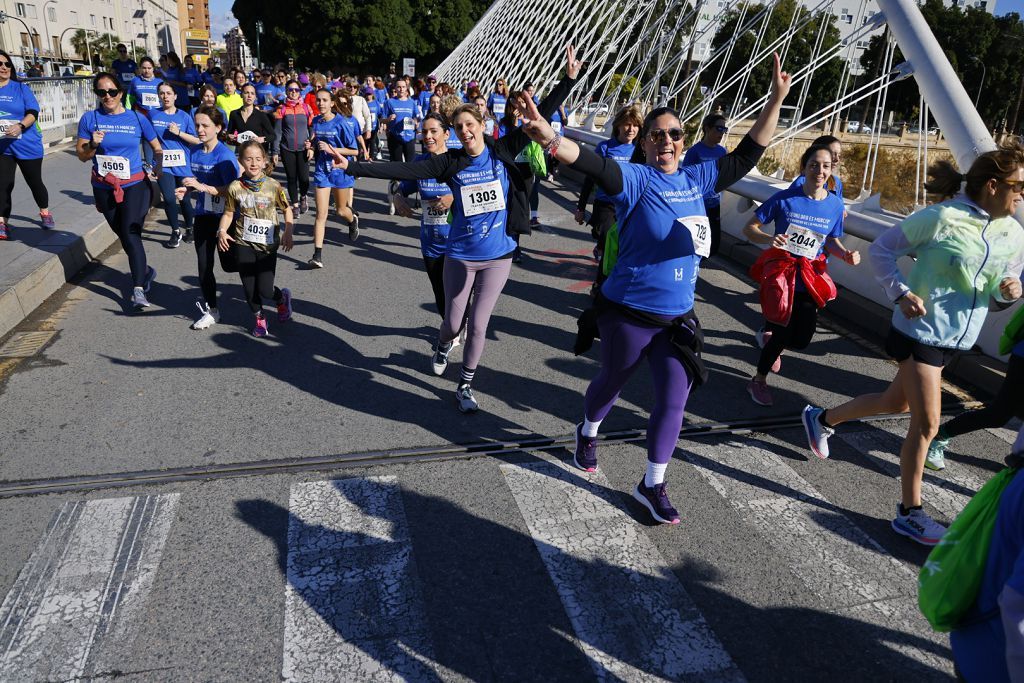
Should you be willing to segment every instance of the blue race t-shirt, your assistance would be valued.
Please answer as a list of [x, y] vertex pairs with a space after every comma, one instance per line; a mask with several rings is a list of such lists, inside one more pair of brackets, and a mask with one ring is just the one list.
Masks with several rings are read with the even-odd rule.
[[160, 102], [158, 96], [158, 89], [163, 80], [154, 77], [148, 80], [140, 76], [133, 79], [129, 86], [129, 92], [132, 98], [133, 102], [143, 109], [147, 114], [154, 110], [160, 109]]
[[611, 301], [639, 310], [665, 316], [679, 316], [693, 309], [695, 285], [699, 271], [700, 258], [710, 253], [710, 229], [702, 198], [708, 192], [714, 189], [718, 176], [717, 164], [710, 163], [681, 167], [675, 174], [666, 174], [647, 165], [622, 163], [623, 190], [612, 198], [618, 216], [623, 216], [619, 229], [618, 260], [602, 286], [602, 294]]
[[379, 102], [375, 100], [367, 100], [367, 107], [370, 113], [371, 121], [371, 132], [375, 133], [377, 129], [381, 110], [381, 106]]
[[414, 99], [404, 99], [390, 98], [383, 104], [381, 116], [386, 119], [393, 115], [397, 118], [388, 124], [388, 134], [400, 138], [406, 142], [412, 141], [416, 135], [416, 118], [418, 111], [418, 106]]
[[490, 149], [486, 147], [480, 155], [471, 159], [469, 166], [455, 175], [448, 183], [454, 197], [452, 208], [454, 217], [449, 235], [447, 256], [460, 260], [474, 261], [493, 260], [510, 254], [516, 246], [514, 239], [506, 233], [509, 180], [508, 173], [503, 163], [491, 154]]
[[374, 88], [374, 97], [376, 102], [382, 107], [388, 98], [388, 94], [386, 89], [378, 89]]
[[[698, 142], [690, 147], [686, 152], [681, 163], [685, 166], [690, 165], [704, 163], [710, 161], [716, 161], [727, 154], [726, 148], [720, 144], [713, 147], [709, 147], [702, 142]], [[705, 207], [715, 207], [720, 205], [721, 197], [720, 193], [712, 192], [704, 197]]]
[[461, 149], [464, 147], [462, 142], [460, 138], [458, 137], [454, 128], [449, 128], [449, 136], [446, 145], [447, 149]]
[[[142, 172], [141, 144], [147, 144], [158, 137], [149, 119], [135, 111], [129, 110], [113, 115], [104, 113], [99, 109], [86, 112], [81, 118], [78, 127], [78, 139], [91, 140], [93, 132], [101, 131], [106, 134], [96, 153], [93, 162], [93, 169], [99, 177], [111, 173], [123, 180]], [[129, 187], [142, 180], [123, 182], [122, 187]], [[109, 187], [104, 183], [93, 181], [93, 186], [100, 188]]]
[[334, 157], [328, 153], [320, 151], [318, 143], [323, 140], [336, 149], [345, 148], [359, 150], [358, 139], [362, 134], [361, 124], [353, 117], [336, 114], [328, 121], [322, 114], [314, 117], [312, 125], [313, 141], [315, 152], [315, 168], [317, 172], [328, 174], [335, 170], [342, 170], [333, 168]]
[[[415, 181], [401, 181], [398, 192], [407, 195], [418, 190], [420, 196], [423, 201], [420, 232], [421, 251], [424, 257], [431, 258], [439, 258], [446, 255], [448, 238], [450, 233], [449, 214], [448, 210], [441, 211], [435, 210], [430, 206], [430, 201], [443, 196], [452, 194], [452, 190], [448, 185], [440, 183], [434, 179]], [[431, 158], [431, 154], [427, 153], [416, 156], [415, 161]]]
[[[206, 152], [201, 144], [190, 148], [191, 172], [198, 181], [204, 184], [219, 187], [227, 186], [239, 177], [240, 169], [236, 156], [223, 142], [218, 142], [211, 152]], [[225, 196], [221, 195], [215, 197], [206, 193], [191, 191], [194, 203], [196, 215], [219, 215], [223, 213]]]
[[[843, 195], [844, 189], [843, 182], [839, 176], [832, 174], [826, 184], [826, 189], [835, 194], [842, 200], [845, 200]], [[806, 180], [805, 176], [801, 175], [794, 179], [790, 187], [793, 188], [799, 188], [804, 186]]]
[[261, 82], [255, 85], [256, 95], [256, 104], [260, 107], [262, 111], [269, 113], [275, 111], [279, 103], [283, 101], [284, 89], [271, 83], [265, 84]]
[[150, 113], [150, 121], [160, 140], [164, 153], [163, 171], [175, 176], [184, 177], [191, 175], [190, 166], [190, 154], [191, 146], [178, 136], [170, 132], [169, 127], [171, 123], [176, 123], [181, 132], [195, 136], [196, 132], [194, 121], [191, 115], [180, 109], [176, 109], [173, 115], [169, 114], [162, 110], [156, 110]]
[[417, 103], [420, 108], [420, 111], [425, 114], [430, 111], [430, 99], [435, 94], [425, 90], [419, 93], [417, 97]]
[[499, 137], [503, 137], [507, 132], [504, 122], [504, 116], [507, 106], [507, 97], [497, 93], [491, 93], [488, 98], [487, 103], [487, 107], [493, 114], [496, 120], [499, 131]]
[[991, 683], [1009, 683], [1010, 679], [1005, 652], [1006, 638], [998, 608], [998, 599], [1005, 586], [1009, 586], [1019, 593], [1024, 594], [1024, 476], [1018, 473], [1002, 493], [981, 586], [974, 607], [966, 616], [967, 621], [975, 620], [981, 615], [993, 612], [993, 617], [962, 629], [953, 630], [950, 634], [950, 641], [957, 666], [964, 680]]
[[11, 156], [20, 159], [38, 159], [43, 157], [42, 135], [37, 125], [33, 124], [17, 138], [6, 138], [6, 133], [9, 126], [22, 121], [27, 110], [34, 110], [38, 113], [40, 108], [37, 99], [27, 84], [9, 79], [7, 84], [0, 89], [0, 154]]
[[[189, 99], [188, 84], [183, 85], [172, 85], [176, 96], [175, 103], [176, 108], [190, 110], [191, 104]], [[164, 72], [164, 77], [166, 80], [186, 83], [186, 71], [182, 68], [168, 67]]]
[[[594, 150], [596, 154], [603, 157], [612, 159], [621, 164], [629, 163], [634, 151], [635, 147], [633, 143], [625, 143], [619, 142], [615, 137], [598, 143]], [[608, 196], [600, 186], [597, 186], [595, 199], [611, 203], [612, 199]]]
[[[796, 256], [811, 258], [817, 258], [823, 251], [826, 239], [843, 237], [843, 202], [834, 193], [827, 193], [824, 199], [816, 200], [805, 195], [802, 188], [790, 187], [773, 195], [755, 211], [755, 216], [764, 225], [774, 222], [774, 235], [787, 234], [788, 240], [785, 249]], [[797, 284], [802, 286], [802, 279]]]
[[111, 66], [111, 72], [115, 74], [124, 86], [125, 86], [136, 77], [136, 72], [138, 68], [137, 64], [132, 59], [126, 60], [113, 60]]

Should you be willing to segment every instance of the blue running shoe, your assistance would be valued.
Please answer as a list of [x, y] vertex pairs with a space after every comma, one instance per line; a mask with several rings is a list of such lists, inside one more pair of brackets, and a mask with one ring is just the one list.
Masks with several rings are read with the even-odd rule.
[[596, 437], [587, 437], [582, 435], [583, 422], [576, 425], [575, 436], [575, 450], [573, 462], [577, 468], [587, 472], [593, 472], [597, 470], [597, 462], [596, 451], [597, 441]]
[[680, 518], [678, 512], [671, 504], [667, 495], [667, 484], [663, 482], [652, 487], [647, 487], [643, 477], [633, 493], [633, 497], [646, 507], [656, 521], [663, 524], [680, 524]]
[[824, 426], [819, 418], [825, 411], [821, 408], [808, 405], [803, 409], [802, 420], [810, 449], [818, 457], [826, 460], [829, 456], [828, 438], [834, 434], [834, 429]]

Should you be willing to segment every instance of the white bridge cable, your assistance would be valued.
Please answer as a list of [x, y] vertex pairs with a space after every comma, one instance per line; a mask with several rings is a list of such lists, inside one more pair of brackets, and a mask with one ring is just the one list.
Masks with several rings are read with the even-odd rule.
[[[876, 105], [871, 141], [868, 148], [868, 156], [871, 162], [871, 171], [866, 183], [862, 183], [862, 188], [866, 188], [867, 194], [870, 195], [873, 185], [879, 152], [881, 145], [881, 132], [883, 117], [890, 85], [892, 81], [888, 81], [882, 90]], [[895, 40], [887, 34], [885, 60], [883, 68], [887, 73], [891, 70], [896, 46]], [[867, 162], [864, 170], [867, 172]]]

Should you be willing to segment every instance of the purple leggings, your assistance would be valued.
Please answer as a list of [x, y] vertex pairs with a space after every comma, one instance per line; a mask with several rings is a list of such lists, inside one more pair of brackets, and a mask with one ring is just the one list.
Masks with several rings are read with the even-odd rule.
[[[443, 279], [446, 298], [445, 315], [439, 333], [441, 343], [445, 344], [455, 339], [459, 334], [463, 321], [467, 319], [466, 310], [469, 305], [466, 344], [464, 348], [462, 366], [470, 370], [475, 370], [482, 354], [486, 338], [487, 325], [498, 298], [508, 279], [512, 262], [510, 258], [481, 261], [468, 261], [445, 258]], [[469, 306], [470, 294], [474, 302]]]
[[600, 332], [601, 370], [588, 387], [585, 397], [585, 417], [592, 422], [603, 420], [611, 409], [625, 383], [646, 356], [651, 371], [655, 395], [654, 407], [651, 412], [647, 439], [648, 461], [660, 464], [669, 463], [676, 446], [692, 381], [670, 340], [670, 330], [640, 324], [613, 310], [601, 314], [598, 323]]

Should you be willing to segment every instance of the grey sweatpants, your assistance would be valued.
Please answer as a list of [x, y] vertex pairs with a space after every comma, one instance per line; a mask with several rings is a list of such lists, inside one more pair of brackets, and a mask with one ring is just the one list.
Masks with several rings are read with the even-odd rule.
[[444, 264], [444, 287], [446, 299], [445, 316], [439, 332], [440, 344], [446, 344], [458, 337], [472, 293], [472, 301], [467, 322], [467, 338], [463, 354], [462, 366], [470, 370], [475, 370], [482, 354], [486, 338], [487, 326], [499, 296], [509, 277], [512, 263], [510, 258], [482, 261], [468, 261], [446, 258]]

